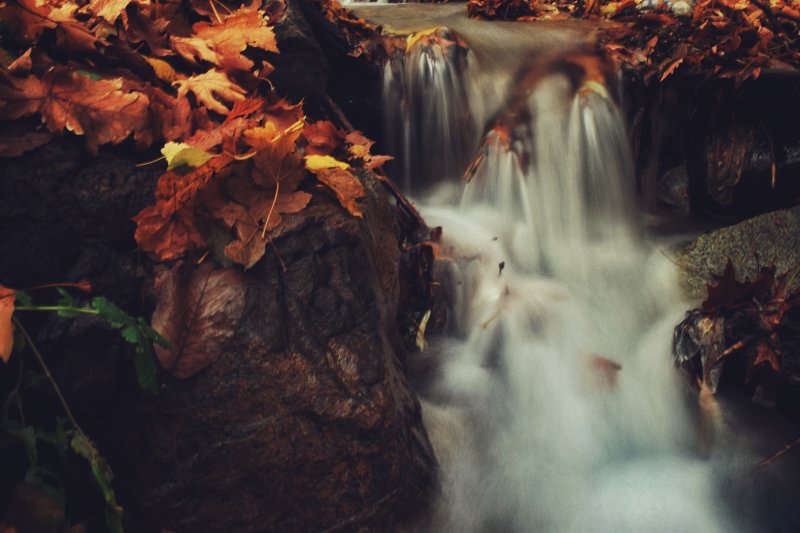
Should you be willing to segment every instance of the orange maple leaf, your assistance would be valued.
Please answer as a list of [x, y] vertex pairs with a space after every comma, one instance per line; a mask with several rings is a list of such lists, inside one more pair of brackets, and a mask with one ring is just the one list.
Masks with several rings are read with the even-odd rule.
[[247, 92], [241, 87], [230, 80], [225, 73], [217, 70], [212, 69], [205, 73], [173, 82], [173, 86], [178, 87], [178, 99], [185, 97], [188, 92], [192, 92], [196, 97], [198, 104], [202, 105], [213, 111], [226, 116], [230, 111], [222, 102], [233, 102], [244, 99]]
[[267, 24], [262, 11], [255, 11], [244, 7], [216, 23], [200, 22], [193, 25], [194, 37], [172, 37], [173, 49], [190, 63], [197, 64], [201, 61], [206, 61], [226, 70], [252, 71], [254, 63], [241, 53], [249, 46], [272, 52], [279, 52], [274, 33]]
[[0, 359], [7, 363], [10, 357], [13, 347], [13, 338], [14, 326], [12, 320], [12, 316], [14, 311], [15, 297], [15, 290], [0, 285]]
[[41, 81], [32, 76], [14, 80], [14, 90], [0, 85], [0, 120], [18, 118], [25, 115], [39, 113], [50, 132], [59, 133], [65, 129], [77, 135], [86, 135], [87, 149], [96, 155], [99, 145], [109, 143], [118, 144], [131, 135], [147, 128], [149, 100], [145, 94], [124, 90], [122, 78], [110, 79], [94, 79], [84, 74], [61, 67], [56, 67], [47, 72]]

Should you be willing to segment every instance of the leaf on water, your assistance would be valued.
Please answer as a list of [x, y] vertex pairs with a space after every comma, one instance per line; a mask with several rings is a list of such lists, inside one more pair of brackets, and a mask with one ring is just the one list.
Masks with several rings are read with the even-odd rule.
[[173, 86], [178, 87], [178, 98], [183, 98], [190, 92], [194, 94], [198, 104], [206, 107], [210, 110], [226, 116], [230, 112], [223, 102], [228, 102], [232, 103], [244, 99], [247, 93], [243, 88], [231, 81], [225, 73], [217, 70], [211, 69], [205, 73], [192, 76], [187, 79], [173, 82]]
[[160, 152], [164, 155], [168, 165], [167, 170], [172, 170], [176, 168], [184, 166], [194, 168], [201, 166], [217, 155], [204, 151], [193, 147], [185, 143], [167, 142]]
[[161, 365], [179, 379], [184, 379], [192, 376], [209, 366], [221, 356], [226, 344], [234, 335], [243, 312], [246, 287], [243, 274], [234, 268], [217, 269], [209, 262], [196, 267], [188, 263], [177, 264], [157, 281], [157, 305], [151, 321], [154, 329], [161, 331], [171, 344], [171, 349], [155, 346], [157, 357]]
[[13, 340], [14, 326], [12, 321], [15, 305], [15, 290], [0, 285], [0, 359], [7, 364], [13, 349]]

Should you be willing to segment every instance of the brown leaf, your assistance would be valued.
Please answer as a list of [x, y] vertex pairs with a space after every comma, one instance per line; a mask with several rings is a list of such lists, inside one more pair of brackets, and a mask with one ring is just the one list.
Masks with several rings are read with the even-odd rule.
[[249, 129], [243, 132], [244, 141], [256, 152], [253, 158], [254, 168], [253, 180], [258, 184], [266, 188], [273, 186], [278, 183], [288, 192], [295, 190], [304, 177], [305, 173], [302, 160], [295, 149], [296, 142], [302, 131], [301, 127], [290, 127], [282, 131], [278, 131], [272, 122], [267, 122], [264, 126]]
[[136, 223], [135, 240], [141, 250], [154, 253], [163, 261], [176, 258], [191, 250], [205, 246], [205, 240], [196, 225], [192, 208], [184, 208], [167, 215], [163, 214], [156, 206], [148, 206], [133, 218]]
[[15, 296], [15, 290], [0, 285], [0, 359], [7, 363], [13, 349], [13, 338], [14, 326], [12, 320], [12, 316], [14, 312]]
[[308, 124], [304, 127], [302, 133], [307, 142], [307, 146], [304, 152], [308, 155], [330, 155], [341, 146], [344, 139], [344, 133], [335, 126], [332, 122], [323, 120]]
[[161, 333], [171, 344], [169, 350], [155, 345], [156, 355], [161, 365], [179, 379], [186, 379], [205, 369], [221, 356], [226, 345], [235, 333], [244, 309], [246, 286], [244, 276], [235, 268], [216, 269], [210, 262], [197, 267], [189, 263], [182, 263], [175, 266], [157, 280], [156, 286], [158, 302], [152, 317], [152, 327]]
[[348, 171], [340, 168], [331, 168], [318, 170], [314, 172], [318, 180], [327, 186], [335, 193], [336, 197], [342, 206], [351, 214], [358, 217], [362, 217], [362, 211], [356, 200], [364, 196], [364, 189], [360, 181]]
[[185, 79], [173, 82], [174, 86], [178, 87], [178, 99], [185, 97], [188, 92], [192, 92], [196, 97], [198, 104], [206, 107], [211, 110], [226, 116], [230, 112], [223, 102], [234, 102], [245, 98], [246, 91], [241, 87], [230, 80], [225, 73], [212, 69], [205, 73]]

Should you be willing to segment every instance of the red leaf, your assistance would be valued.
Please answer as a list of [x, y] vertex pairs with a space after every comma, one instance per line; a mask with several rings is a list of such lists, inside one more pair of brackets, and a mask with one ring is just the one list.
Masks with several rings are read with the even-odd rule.
[[12, 320], [12, 316], [14, 312], [15, 298], [15, 290], [0, 285], [0, 359], [7, 363], [10, 357], [13, 347], [13, 338], [14, 326]]

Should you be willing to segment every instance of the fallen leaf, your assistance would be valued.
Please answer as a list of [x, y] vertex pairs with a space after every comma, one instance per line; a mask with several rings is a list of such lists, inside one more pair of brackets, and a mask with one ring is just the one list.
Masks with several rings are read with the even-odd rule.
[[361, 217], [363, 213], [356, 200], [364, 196], [364, 188], [360, 181], [348, 171], [340, 167], [333, 168], [324, 168], [313, 171], [319, 181], [324, 184], [333, 191], [340, 204], [353, 216]]
[[212, 69], [203, 74], [192, 76], [187, 79], [174, 81], [172, 85], [178, 87], [178, 97], [183, 99], [189, 91], [194, 94], [199, 104], [204, 106], [213, 111], [223, 115], [229, 114], [229, 110], [222, 102], [233, 102], [244, 99], [247, 92], [241, 87], [230, 80], [224, 72]]
[[172, 170], [179, 167], [186, 167], [195, 168], [201, 166], [217, 155], [211, 154], [193, 147], [185, 143], [167, 142], [160, 152], [164, 155], [168, 165], [167, 170]]
[[135, 240], [142, 251], [155, 253], [163, 261], [174, 259], [191, 250], [203, 247], [205, 243], [205, 239], [195, 224], [193, 208], [183, 208], [166, 216], [155, 206], [148, 206], [133, 218], [137, 225], [135, 232]]
[[235, 334], [244, 309], [246, 287], [244, 275], [235, 268], [216, 269], [210, 262], [196, 267], [190, 263], [179, 263], [156, 281], [157, 304], [151, 320], [152, 326], [171, 342], [169, 350], [157, 345], [154, 348], [160, 364], [178, 379], [186, 379], [207, 368], [222, 355], [227, 343]]
[[263, 12], [243, 8], [225, 17], [223, 21], [210, 23], [200, 22], [193, 25], [194, 37], [172, 37], [174, 49], [188, 61], [197, 64], [199, 60], [207, 61], [225, 70], [237, 70], [249, 72], [254, 66], [253, 61], [241, 54], [249, 46], [271, 52], [278, 52], [275, 36], [271, 28], [267, 26]]
[[0, 285], [0, 359], [7, 363], [13, 349], [13, 338], [14, 326], [12, 320], [12, 316], [14, 312], [15, 296], [15, 290]]
[[327, 169], [339, 168], [340, 169], [349, 169], [350, 165], [344, 162], [340, 161], [329, 155], [310, 155], [304, 157], [306, 168], [312, 172]]

